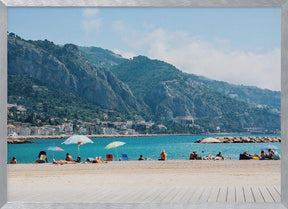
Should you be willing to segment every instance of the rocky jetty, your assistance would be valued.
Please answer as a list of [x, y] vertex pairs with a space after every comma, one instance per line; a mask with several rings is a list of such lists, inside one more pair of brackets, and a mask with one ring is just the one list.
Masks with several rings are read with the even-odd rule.
[[[225, 137], [226, 136], [222, 137], [212, 137], [217, 139], [223, 143], [268, 143], [277, 142], [281, 142], [281, 137], [279, 136], [229, 136]], [[201, 139], [196, 141], [195, 143], [201, 143], [201, 142], [204, 138]]]
[[9, 138], [11, 139], [7, 139], [7, 144], [31, 144], [36, 142], [32, 142], [24, 139], [13, 139]]

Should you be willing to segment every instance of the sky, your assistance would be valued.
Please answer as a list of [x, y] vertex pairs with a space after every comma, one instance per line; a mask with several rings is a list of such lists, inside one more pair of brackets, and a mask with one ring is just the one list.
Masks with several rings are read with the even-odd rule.
[[60, 45], [71, 43], [81, 46], [95, 46], [110, 50], [127, 58], [142, 55], [155, 59], [166, 61], [184, 72], [205, 76], [212, 79], [225, 81], [236, 84], [247, 85], [279, 91], [280, 89], [281, 55], [281, 8], [8, 8], [8, 31], [15, 33], [25, 39], [36, 40], [42, 40], [46, 39]]

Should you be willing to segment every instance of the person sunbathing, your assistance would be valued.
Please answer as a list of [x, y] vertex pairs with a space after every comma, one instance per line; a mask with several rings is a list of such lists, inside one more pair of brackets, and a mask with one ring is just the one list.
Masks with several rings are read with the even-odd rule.
[[266, 160], [266, 158], [268, 158], [267, 154], [265, 154], [264, 150], [261, 150], [260, 159], [261, 160]]
[[99, 163], [104, 163], [104, 161], [102, 157], [100, 155], [99, 157]]
[[96, 163], [104, 163], [104, 161], [102, 157], [100, 155], [98, 159], [97, 155], [94, 160], [91, 162]]
[[75, 164], [78, 162], [73, 161], [59, 160], [56, 161], [53, 157], [52, 162], [54, 164], [61, 164], [59, 165], [68, 164]]
[[209, 155], [203, 158], [203, 160], [214, 160], [215, 158], [215, 156], [212, 156], [210, 153]]
[[221, 151], [216, 155], [216, 156], [214, 160], [227, 160], [227, 158], [224, 158]]

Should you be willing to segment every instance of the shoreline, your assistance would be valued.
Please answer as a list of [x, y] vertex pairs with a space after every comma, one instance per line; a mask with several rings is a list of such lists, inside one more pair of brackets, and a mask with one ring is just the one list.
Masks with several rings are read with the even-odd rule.
[[[262, 143], [277, 142], [281, 142], [281, 137], [279, 136], [248, 136], [253, 134], [228, 133], [220, 133], [222, 134], [216, 133], [211, 133], [209, 134], [204, 134], [207, 136], [215, 136], [215, 138], [220, 140], [221, 142], [219, 143]], [[66, 139], [73, 135], [61, 135], [45, 136], [39, 135], [41, 136], [7, 136], [7, 143], [10, 144], [32, 143], [35, 143], [28, 140], [34, 140], [38, 139], [42, 140], [51, 139]], [[169, 136], [196, 136], [199, 134], [136, 134], [134, 135], [84, 135], [90, 138], [117, 138], [138, 137], [148, 137]], [[203, 138], [199, 139], [194, 143], [200, 143]], [[239, 136], [230, 136], [232, 135], [241, 135]], [[204, 135], [200, 135], [198, 136], [202, 136]]]

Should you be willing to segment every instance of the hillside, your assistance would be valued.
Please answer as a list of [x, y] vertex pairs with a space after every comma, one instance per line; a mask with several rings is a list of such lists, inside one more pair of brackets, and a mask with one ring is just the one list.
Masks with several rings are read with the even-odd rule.
[[67, 93], [62, 91], [44, 86], [30, 78], [26, 78], [18, 75], [8, 75], [8, 102], [11, 104], [16, 104], [24, 106], [27, 110], [24, 115], [19, 113], [16, 108], [11, 108], [8, 117], [9, 120], [13, 120], [25, 123], [30, 123], [37, 126], [46, 125], [58, 125], [63, 123], [67, 120], [71, 120], [75, 118], [85, 121], [91, 121], [96, 118], [103, 118], [103, 113], [107, 113], [109, 111], [105, 111], [98, 106], [89, 102], [85, 99], [71, 93]]
[[[14, 34], [8, 34], [8, 103], [11, 103], [24, 106], [28, 111], [26, 117], [15, 114], [9, 115], [10, 119], [27, 122], [38, 125], [49, 124], [62, 124], [64, 119], [80, 119], [84, 121], [91, 121], [95, 118], [101, 118], [105, 112], [112, 114], [111, 120], [131, 120], [135, 122], [145, 120], [157, 124], [164, 124], [167, 128], [166, 133], [194, 133], [217, 132], [240, 132], [247, 131], [247, 128], [259, 128], [266, 132], [273, 132], [280, 129], [280, 116], [273, 108], [277, 110], [280, 102], [279, 93], [252, 87], [239, 86], [215, 81], [194, 75], [184, 73], [170, 64], [157, 60], [152, 60], [143, 56], [139, 56], [132, 59], [125, 59], [111, 51], [95, 47], [81, 47], [71, 44], [59, 46], [47, 40], [41, 41], [24, 40]], [[140, 125], [135, 128], [142, 133], [146, 133], [147, 125]], [[157, 127], [153, 125], [152, 129], [157, 132]], [[276, 101], [267, 101], [269, 97]]]
[[122, 82], [109, 71], [97, 67], [88, 61], [84, 55], [79, 50], [77, 46], [71, 44], [67, 44], [62, 47], [56, 45], [46, 40], [44, 41], [27, 41], [10, 35], [8, 38], [8, 75], [19, 75], [30, 78], [46, 86], [66, 92], [76, 94], [86, 99], [90, 102], [99, 106], [104, 109], [114, 110], [127, 113], [135, 111], [140, 111], [137, 101], [127, 85]]
[[280, 91], [273, 91], [266, 89], [261, 89], [254, 86], [248, 86], [231, 84], [226, 82], [213, 80], [203, 77], [190, 74], [191, 78], [199, 81], [223, 94], [235, 99], [241, 101], [248, 103], [251, 107], [259, 106], [265, 106], [272, 110], [276, 112], [280, 112], [281, 108], [281, 95]]
[[87, 57], [88, 60], [96, 66], [98, 67], [105, 68], [110, 68], [113, 66], [123, 63], [126, 59], [125, 59], [120, 55], [116, 54], [111, 51], [106, 49], [106, 50], [99, 47], [78, 47], [79, 49], [85, 57]]
[[116, 66], [111, 69], [117, 77], [128, 85], [138, 100], [143, 100], [151, 109], [154, 120], [170, 121], [178, 117], [190, 116], [194, 118], [196, 124], [215, 132], [217, 127], [220, 127], [222, 131], [242, 131], [247, 127], [252, 127], [279, 128], [280, 124], [280, 120], [279, 115], [271, 113], [268, 108], [251, 108], [248, 104], [229, 97], [212, 88], [199, 80], [192, 79], [191, 76], [184, 73], [167, 63], [156, 60], [152, 60], [146, 57], [140, 56]]

